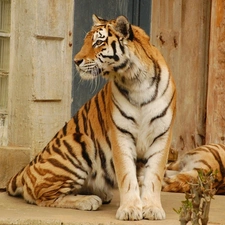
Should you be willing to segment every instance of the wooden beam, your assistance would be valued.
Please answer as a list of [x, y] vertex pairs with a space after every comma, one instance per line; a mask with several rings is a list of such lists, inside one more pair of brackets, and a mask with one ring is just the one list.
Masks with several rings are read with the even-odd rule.
[[167, 0], [152, 0], [152, 14], [151, 37], [151, 42], [158, 47], [164, 56], [171, 69], [173, 75], [175, 79], [177, 90], [177, 111], [172, 144], [172, 147], [176, 149], [185, 151], [205, 143], [205, 125], [206, 103], [207, 83], [209, 27], [210, 21], [210, 10], [211, 0]]
[[211, 19], [210, 36], [209, 59], [208, 87], [207, 106], [206, 131], [206, 143], [225, 143], [225, 28], [225, 0], [212, 0]]

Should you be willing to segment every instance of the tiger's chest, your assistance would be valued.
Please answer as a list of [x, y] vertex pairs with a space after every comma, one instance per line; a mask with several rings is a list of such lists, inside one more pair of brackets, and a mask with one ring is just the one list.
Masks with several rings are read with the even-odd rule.
[[135, 141], [136, 151], [141, 154], [148, 150], [155, 138], [165, 131], [168, 127], [171, 121], [172, 113], [168, 111], [170, 115], [161, 117], [160, 116], [168, 104], [162, 99], [158, 99], [151, 103], [149, 103], [143, 106], [135, 106], [128, 102], [122, 97], [117, 99], [118, 101], [113, 113], [113, 117], [117, 125], [127, 132], [131, 134]]
[[126, 132], [131, 135], [127, 135], [127, 141], [131, 140], [129, 136], [132, 136], [136, 150], [137, 156], [143, 157], [145, 154], [157, 140], [160, 146], [160, 141], [158, 141], [170, 128], [174, 112], [171, 106], [171, 99], [173, 99], [173, 90], [165, 87], [169, 86], [168, 82], [161, 79], [161, 83], [159, 83], [157, 90], [155, 85], [149, 86], [149, 82], [146, 82], [141, 86], [140, 91], [132, 92], [130, 93], [129, 97], [122, 91], [117, 87], [113, 87], [113, 100], [115, 106], [113, 112], [113, 118], [116, 124]]

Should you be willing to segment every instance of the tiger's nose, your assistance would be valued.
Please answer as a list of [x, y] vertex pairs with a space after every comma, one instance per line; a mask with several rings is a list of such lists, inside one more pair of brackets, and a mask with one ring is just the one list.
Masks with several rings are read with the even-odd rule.
[[83, 62], [83, 59], [74, 59], [75, 64], [78, 66]]

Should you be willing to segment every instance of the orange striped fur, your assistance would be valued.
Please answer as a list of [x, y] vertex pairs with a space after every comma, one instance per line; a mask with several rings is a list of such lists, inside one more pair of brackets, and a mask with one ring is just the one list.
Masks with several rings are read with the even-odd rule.
[[189, 151], [188, 151], [183, 155], [175, 162], [168, 165], [167, 170], [165, 174], [163, 185], [163, 191], [172, 192], [186, 192], [190, 190], [190, 183], [197, 183], [198, 171], [202, 171], [206, 173], [213, 171], [216, 175], [216, 179], [214, 183], [214, 187], [217, 194], [225, 194], [225, 145], [219, 144], [207, 144], [209, 145], [204, 145]]

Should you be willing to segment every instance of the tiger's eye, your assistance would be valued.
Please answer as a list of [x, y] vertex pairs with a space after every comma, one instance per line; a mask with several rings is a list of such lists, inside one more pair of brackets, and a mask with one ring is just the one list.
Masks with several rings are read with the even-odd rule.
[[104, 42], [101, 40], [97, 40], [95, 44], [98, 45], [102, 44]]

